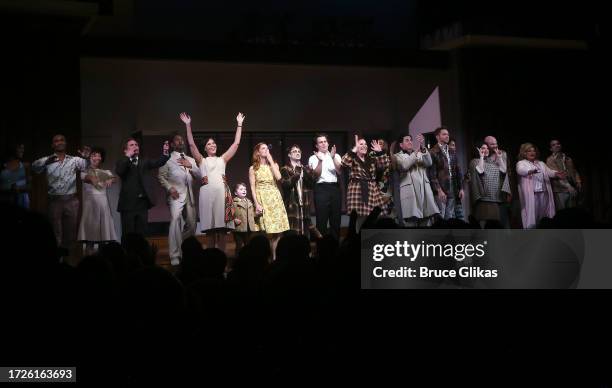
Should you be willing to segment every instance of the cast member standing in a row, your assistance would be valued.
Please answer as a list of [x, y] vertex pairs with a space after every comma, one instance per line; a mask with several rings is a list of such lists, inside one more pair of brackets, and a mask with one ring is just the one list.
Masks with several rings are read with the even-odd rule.
[[257, 215], [261, 215], [258, 220], [260, 230], [266, 233], [272, 244], [273, 261], [276, 257], [276, 247], [282, 232], [289, 230], [289, 224], [283, 200], [276, 182], [281, 180], [281, 174], [278, 166], [274, 161], [267, 145], [263, 143], [260, 143], [255, 146], [252, 158], [253, 164], [249, 169], [249, 179], [250, 183]]
[[[395, 217], [394, 210], [395, 208], [393, 196], [393, 177], [391, 165], [388, 167], [377, 172], [377, 184], [383, 196], [383, 202], [384, 204], [381, 215]], [[382, 151], [391, 158], [391, 150], [386, 140], [378, 139], [377, 141], [381, 147]], [[377, 156], [375, 151], [370, 151], [369, 156], [373, 157]]]
[[[508, 191], [502, 191], [501, 196], [502, 203], [499, 204], [500, 218], [500, 223], [503, 228], [510, 228], [511, 209], [513, 194], [512, 189], [516, 187], [514, 171], [510, 166], [514, 165], [509, 158], [508, 153], [500, 148], [497, 139], [493, 136], [486, 136], [483, 141], [487, 146], [489, 151], [489, 155], [486, 159], [491, 162], [498, 164], [504, 163], [507, 167], [506, 176], [508, 181], [509, 189]], [[501, 158], [501, 162], [497, 160]]]
[[[465, 215], [463, 207], [462, 199], [455, 201], [454, 208], [454, 217], [450, 217], [456, 219], [463, 220], [465, 219]], [[466, 183], [469, 178], [469, 174], [462, 174], [460, 182], [459, 180], [455, 180], [456, 187], [464, 188], [464, 184]], [[452, 152], [457, 153], [457, 144], [456, 140], [452, 137], [449, 138], [448, 147], [449, 151]], [[468, 177], [465, 176], [468, 175]]]
[[234, 141], [227, 151], [218, 158], [217, 153], [217, 146], [215, 140], [211, 138], [207, 139], [204, 145], [204, 156], [200, 153], [194, 139], [191, 126], [191, 117], [186, 113], [180, 113], [180, 119], [186, 124], [188, 143], [192, 154], [201, 171], [202, 179], [202, 184], [199, 195], [199, 211], [201, 231], [208, 235], [207, 247], [217, 247], [225, 252], [225, 236], [228, 230], [234, 229], [233, 201], [225, 174], [226, 165], [235, 155], [240, 143], [243, 122], [246, 116], [239, 112], [236, 118], [237, 124]]
[[341, 205], [342, 201], [340, 188], [338, 178], [342, 168], [341, 157], [336, 154], [336, 147], [334, 144], [330, 149], [327, 135], [323, 133], [317, 133], [314, 138], [314, 154], [309, 159], [308, 165], [313, 170], [316, 181], [314, 187], [314, 197], [317, 229], [323, 234], [330, 233], [335, 239], [339, 240], [340, 235], [341, 213]]
[[195, 201], [193, 191], [193, 181], [201, 181], [201, 174], [194, 159], [185, 154], [185, 145], [183, 137], [176, 133], [171, 139], [172, 154], [166, 164], [159, 169], [158, 178], [161, 185], [166, 191], [168, 204], [171, 217], [168, 242], [171, 265], [179, 265], [182, 258], [181, 245], [185, 239], [195, 234], [196, 226], [196, 218]]
[[148, 222], [148, 210], [154, 206], [154, 200], [152, 178], [149, 173], [149, 171], [163, 166], [169, 158], [169, 141], [165, 141], [162, 147], [162, 155], [156, 160], [141, 157], [140, 152], [140, 145], [133, 137], [126, 141], [123, 148], [124, 156], [117, 161], [116, 168], [116, 173], [121, 179], [121, 187], [118, 205], [118, 210], [121, 214], [122, 236], [125, 236], [130, 233], [146, 234]]
[[90, 164], [87, 170], [81, 173], [81, 178], [83, 182], [82, 191], [82, 211], [81, 220], [78, 233], [77, 240], [83, 242], [83, 253], [88, 254], [96, 250], [98, 245], [104, 243], [117, 240], [113, 219], [107, 194], [107, 189], [116, 182], [117, 178], [110, 170], [105, 170], [101, 168], [105, 158], [105, 153], [103, 149], [95, 147], [91, 149], [90, 158]]
[[283, 197], [288, 218], [291, 230], [295, 230], [300, 234], [309, 234], [311, 228], [314, 228], [311, 222], [310, 211], [310, 194], [314, 184], [314, 171], [308, 166], [303, 166], [301, 162], [302, 151], [299, 146], [294, 144], [288, 148], [288, 157], [289, 163], [281, 168], [281, 183], [283, 190]]
[[563, 152], [561, 142], [556, 139], [550, 140], [550, 150], [552, 154], [548, 157], [546, 163], [549, 168], [558, 171], [565, 172], [568, 176], [564, 179], [559, 179], [552, 181], [552, 187], [555, 198], [555, 205], [557, 211], [567, 208], [572, 208], [577, 206], [579, 194], [582, 190], [581, 178], [576, 169], [573, 160]]
[[524, 229], [535, 228], [540, 220], [545, 217], [553, 218], [555, 214], [555, 207], [554, 198], [551, 185], [551, 179], [566, 179], [566, 173], [552, 170], [543, 162], [539, 160], [539, 152], [533, 144], [529, 143], [525, 143], [521, 145], [516, 168], [519, 179], [519, 196], [521, 204], [521, 215]]
[[375, 140], [372, 141], [371, 146], [376, 156], [372, 157], [368, 155], [368, 146], [365, 139], [361, 139], [355, 134], [355, 146], [347, 153], [342, 157], [341, 162], [343, 166], [349, 169], [349, 180], [347, 196], [347, 212], [350, 214], [352, 210], [356, 210], [358, 217], [358, 224], [361, 225], [365, 219], [375, 207], [383, 208], [384, 204], [383, 197], [377, 182], [377, 171], [381, 171], [389, 167], [390, 163], [389, 156], [383, 152], [380, 144]]
[[415, 151], [411, 135], [403, 135], [398, 142], [402, 151], [392, 156], [394, 168], [399, 173], [399, 199], [395, 200], [400, 203], [401, 216], [406, 226], [413, 227], [426, 227], [432, 225], [435, 217], [439, 215], [439, 210], [435, 200], [429, 179], [427, 174], [427, 170], [432, 164], [431, 156], [424, 144], [424, 137], [419, 134], [416, 139], [419, 146]]
[[39, 159], [32, 163], [32, 170], [36, 173], [46, 173], [48, 188], [48, 211], [58, 245], [70, 251], [77, 236], [79, 201], [76, 194], [77, 188], [76, 184], [77, 172], [85, 172], [88, 167], [89, 150], [85, 149], [81, 154], [82, 157], [68, 155], [66, 151], [67, 145], [64, 135], [57, 134], [52, 139], [53, 154]]
[[247, 187], [245, 183], [239, 183], [235, 185], [234, 196], [233, 200], [235, 209], [235, 216], [234, 221], [235, 227], [233, 234], [236, 246], [235, 247], [235, 254], [237, 257], [239, 251], [247, 244], [254, 233], [259, 231], [259, 227], [256, 221], [256, 212], [255, 207], [251, 200], [247, 196]]
[[510, 186], [507, 171], [506, 161], [501, 150], [496, 149], [495, 159], [491, 157], [489, 146], [484, 142], [474, 149], [478, 157], [473, 159], [470, 163], [469, 169], [470, 173], [470, 200], [472, 208], [472, 213], [475, 218], [483, 228], [487, 221], [496, 221], [501, 223], [502, 217], [503, 205], [505, 201], [506, 195], [511, 195]]
[[429, 169], [429, 177], [437, 202], [441, 217], [446, 220], [450, 219], [455, 217], [455, 206], [463, 199], [464, 193], [462, 186], [463, 179], [462, 174], [457, 158], [456, 152], [448, 147], [450, 138], [448, 129], [444, 127], [439, 127], [434, 133], [438, 143], [429, 150], [432, 160], [432, 165]]
[[30, 207], [30, 199], [29, 194], [31, 190], [31, 181], [29, 171], [31, 165], [23, 160], [25, 148], [23, 143], [11, 148], [8, 156], [4, 161], [0, 175], [0, 202], [11, 204], [27, 209]]

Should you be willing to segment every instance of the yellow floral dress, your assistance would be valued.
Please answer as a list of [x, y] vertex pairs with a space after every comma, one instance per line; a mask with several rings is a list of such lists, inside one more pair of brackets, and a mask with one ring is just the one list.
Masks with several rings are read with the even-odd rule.
[[254, 171], [255, 175], [255, 194], [258, 202], [263, 208], [263, 215], [257, 220], [260, 229], [270, 234], [283, 232], [289, 230], [289, 224], [283, 200], [269, 165], [260, 165], [259, 169]]

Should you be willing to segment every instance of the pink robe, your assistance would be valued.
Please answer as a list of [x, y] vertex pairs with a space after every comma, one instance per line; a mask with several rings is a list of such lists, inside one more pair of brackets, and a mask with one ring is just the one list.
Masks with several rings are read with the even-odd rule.
[[[532, 164], [525, 160], [522, 160], [517, 163], [516, 170], [519, 177], [519, 195], [521, 206], [521, 212], [523, 227], [528, 228], [534, 227], [537, 224], [535, 210], [534, 176], [527, 173], [534, 168]], [[550, 179], [556, 176], [555, 171], [547, 167], [546, 164], [540, 161], [536, 161], [537, 168], [543, 173], [545, 189], [548, 196], [548, 208], [545, 214], [551, 218], [555, 216], [555, 206]]]

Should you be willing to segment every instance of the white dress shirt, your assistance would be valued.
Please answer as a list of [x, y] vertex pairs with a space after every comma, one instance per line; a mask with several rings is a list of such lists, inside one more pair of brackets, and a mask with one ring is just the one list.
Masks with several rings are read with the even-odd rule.
[[[322, 162], [323, 163], [321, 173], [316, 183], [338, 183], [338, 178], [336, 168], [330, 152], [324, 154]], [[316, 155], [312, 155], [309, 159], [309, 165], [313, 170], [317, 168], [318, 164], [320, 161]], [[341, 163], [341, 157], [336, 153], [335, 160], [339, 163]]]

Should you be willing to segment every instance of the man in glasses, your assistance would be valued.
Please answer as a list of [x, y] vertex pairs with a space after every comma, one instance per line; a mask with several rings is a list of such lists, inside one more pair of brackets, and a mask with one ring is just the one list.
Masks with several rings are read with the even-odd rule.
[[321, 235], [312, 224], [310, 214], [311, 209], [310, 202], [310, 193], [314, 184], [314, 171], [308, 166], [303, 166], [301, 162], [302, 151], [300, 147], [294, 144], [287, 149], [288, 164], [282, 167], [280, 171], [282, 177], [281, 182], [284, 201], [288, 217], [291, 230], [295, 230], [300, 234], [305, 234], [315, 238]]

